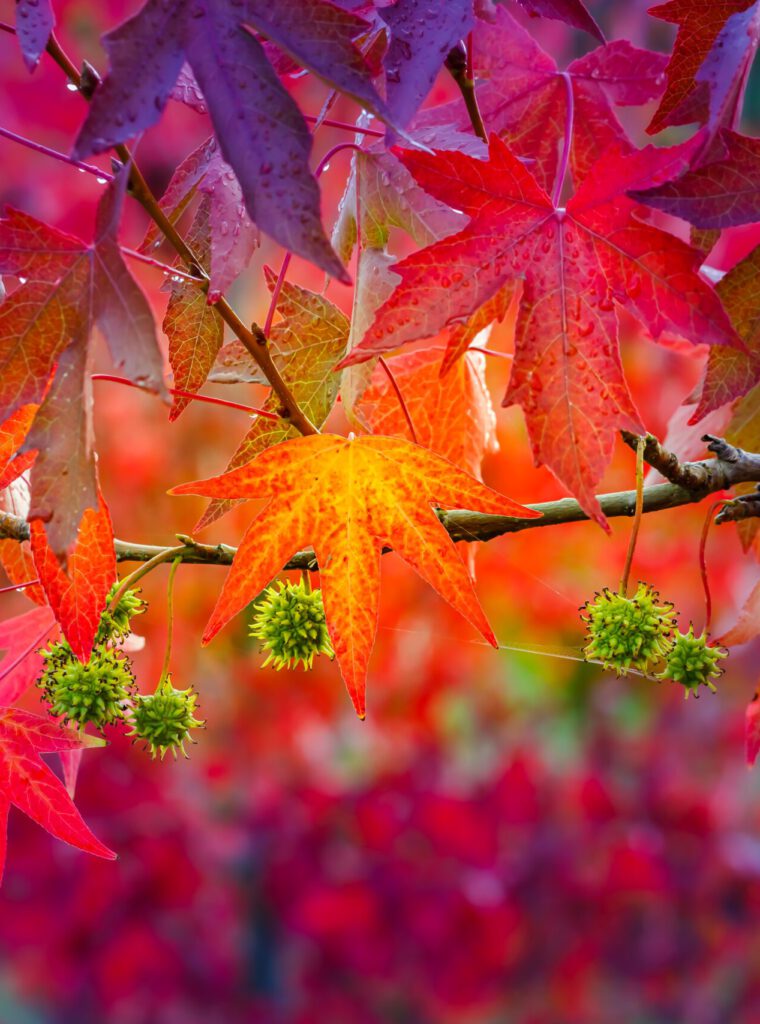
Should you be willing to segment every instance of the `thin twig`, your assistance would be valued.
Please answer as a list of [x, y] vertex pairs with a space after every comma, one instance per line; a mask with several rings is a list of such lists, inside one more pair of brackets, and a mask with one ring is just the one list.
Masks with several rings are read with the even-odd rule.
[[73, 158], [56, 150], [17, 134], [6, 128], [0, 126], [0, 135], [35, 152], [37, 152], [67, 164], [79, 170], [94, 175], [101, 184], [114, 180], [114, 175], [96, 166]]
[[380, 355], [378, 361], [387, 376], [391, 386], [394, 391], [403, 414], [407, 423], [412, 439], [415, 444], [419, 443], [412, 418], [397, 381], [390, 367], [384, 357]]
[[643, 509], [643, 476], [645, 437], [640, 437], [637, 444], [636, 455], [636, 467], [635, 472], [636, 490], [634, 520], [629, 541], [624, 568], [621, 577], [619, 592], [621, 596], [626, 597], [628, 588], [629, 577], [638, 537]]
[[[211, 404], [243, 411], [251, 415], [257, 415], [270, 420], [279, 421], [280, 417], [268, 410], [211, 396], [203, 395], [176, 388], [168, 388], [169, 393], [173, 395], [187, 398], [194, 401]], [[140, 390], [144, 390], [139, 385], [128, 379], [116, 375], [104, 374], [92, 374], [90, 379], [114, 382]]]

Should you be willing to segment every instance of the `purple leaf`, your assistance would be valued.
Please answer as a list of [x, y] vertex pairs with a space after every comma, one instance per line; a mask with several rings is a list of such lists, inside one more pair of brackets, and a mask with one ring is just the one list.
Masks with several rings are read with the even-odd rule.
[[580, 0], [518, 0], [522, 7], [533, 17], [543, 17], [562, 21], [571, 26], [585, 31], [594, 36], [601, 42], [605, 42], [604, 35], [594, 19]]
[[427, 0], [398, 0], [393, 6], [379, 9], [378, 13], [390, 28], [390, 43], [383, 61], [386, 73], [388, 103], [395, 121], [405, 128], [427, 95], [450, 50], [471, 30], [474, 20], [471, 0], [448, 0], [443, 4]]
[[93, 96], [86, 119], [78, 136], [73, 151], [76, 158], [81, 159], [90, 154], [104, 151], [135, 136], [157, 122], [170, 96], [183, 64], [182, 29], [184, 3], [180, 0], [148, 0], [138, 13], [104, 36], [103, 43], [109, 56], [110, 72]]
[[[300, 0], [296, 3], [274, 3], [270, 0], [247, 0], [245, 20], [300, 64], [324, 79], [335, 88], [357, 100], [364, 108], [386, 120], [390, 119], [388, 109], [373, 86], [369, 67], [353, 40], [370, 30], [371, 26], [363, 19], [323, 0]], [[449, 0], [445, 7], [458, 6]]]
[[672, 181], [653, 189], [631, 193], [632, 198], [685, 220], [699, 228], [718, 229], [754, 222], [760, 220], [760, 139], [748, 137], [725, 129], [718, 135], [723, 149], [719, 159], [704, 164]]
[[308, 165], [312, 138], [296, 104], [280, 83], [260, 45], [220, 4], [207, 3], [197, 7], [205, 16], [188, 20], [187, 55], [205, 97], [224, 159], [232, 166], [240, 182], [251, 219], [286, 249], [296, 252], [344, 282], [350, 281], [326, 238], [319, 214], [319, 189]]
[[16, 32], [24, 60], [29, 70], [33, 71], [46, 48], [48, 40], [55, 24], [55, 19], [50, 0], [17, 0], [16, 19]]
[[[323, 0], [302, 0], [296, 5], [269, 4], [269, 13], [261, 3], [233, 4], [225, 0], [198, 0], [190, 5], [176, 0], [149, 0], [139, 13], [106, 37], [112, 71], [97, 90], [74, 151], [81, 156], [122, 142], [155, 123], [175, 86], [186, 58], [209, 111], [223, 156], [236, 173], [250, 218], [279, 243], [345, 282], [348, 277], [329, 244], [321, 224], [319, 190], [309, 167], [311, 136], [297, 106], [279, 80], [258, 40], [241, 24], [249, 15], [277, 33], [278, 45], [287, 40], [289, 49], [307, 59], [319, 73], [327, 74], [328, 54], [338, 54], [351, 63], [335, 72], [341, 83], [381, 113], [383, 108], [372, 87], [368, 69], [362, 85], [362, 58], [347, 36], [364, 23]], [[311, 15], [304, 20], [293, 16], [293, 8]], [[190, 88], [186, 75], [180, 89]], [[334, 36], [327, 45], [330, 25]]]

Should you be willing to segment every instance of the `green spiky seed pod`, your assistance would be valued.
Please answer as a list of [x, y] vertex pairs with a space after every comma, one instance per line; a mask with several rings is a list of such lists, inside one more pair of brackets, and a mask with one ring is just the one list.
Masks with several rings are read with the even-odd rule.
[[115, 608], [110, 609], [110, 604], [120, 584], [117, 579], [109, 592], [106, 603], [106, 609], [102, 614], [96, 639], [96, 643], [114, 639], [123, 639], [131, 632], [131, 620], [134, 616], [145, 613], [148, 605], [142, 599], [137, 591], [129, 589], [122, 594]]
[[721, 647], [708, 645], [709, 636], [704, 630], [700, 636], [694, 636], [693, 624], [690, 624], [687, 634], [677, 633], [664, 670], [658, 674], [658, 678], [671, 680], [682, 684], [685, 689], [684, 697], [688, 698], [689, 694], [694, 693], [697, 697], [700, 686], [706, 686], [715, 693], [716, 689], [712, 681], [722, 674], [723, 668], [717, 663], [728, 656], [728, 651]]
[[302, 579], [297, 583], [284, 582], [268, 587], [256, 605], [250, 635], [261, 641], [262, 650], [268, 654], [263, 666], [272, 664], [277, 670], [296, 667], [299, 663], [305, 668], [312, 668], [314, 656], [324, 654], [331, 658], [334, 654], [327, 629], [321, 591], [308, 589]]
[[581, 619], [588, 625], [586, 641], [583, 651], [586, 660], [599, 660], [605, 669], [614, 669], [618, 675], [627, 673], [631, 668], [646, 673], [659, 661], [669, 655], [673, 642], [672, 635], [676, 626], [672, 604], [660, 601], [659, 593], [648, 584], [639, 583], [634, 597], [627, 598], [606, 588], [583, 606]]
[[153, 694], [136, 695], [130, 718], [131, 730], [128, 735], [144, 740], [150, 749], [153, 758], [160, 754], [161, 761], [169, 749], [176, 759], [178, 749], [187, 757], [184, 741], [194, 742], [190, 736], [190, 730], [204, 725], [204, 721], [195, 718], [197, 695], [191, 688], [184, 690], [175, 690], [168, 675]]
[[95, 645], [88, 663], [83, 664], [74, 655], [66, 641], [58, 641], [41, 653], [46, 664], [38, 682], [50, 706], [50, 713], [81, 726], [90, 723], [101, 729], [124, 718], [125, 705], [134, 690], [135, 681], [129, 660], [121, 653], [102, 644]]

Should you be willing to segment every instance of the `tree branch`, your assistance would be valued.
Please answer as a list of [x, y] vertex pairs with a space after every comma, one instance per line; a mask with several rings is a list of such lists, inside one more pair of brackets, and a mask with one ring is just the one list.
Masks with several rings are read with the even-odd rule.
[[[735, 484], [751, 482], [760, 483], [760, 454], [748, 453], [710, 435], [705, 435], [709, 447], [719, 457], [698, 462], [679, 464], [652, 438], [657, 451], [649, 444], [648, 449], [660, 462], [663, 455], [668, 457], [669, 473], [694, 482], [688, 487], [669, 482], [644, 488], [643, 513], [651, 513], [698, 502], [709, 494], [728, 489]], [[574, 499], [568, 498], [526, 506], [541, 513], [540, 520], [481, 514], [465, 510], [439, 511], [437, 515], [454, 541], [484, 542], [509, 533], [585, 521], [590, 519]], [[187, 564], [230, 565], [237, 549], [225, 544], [212, 545], [199, 543], [189, 536], [179, 534], [180, 547], [171, 546], [181, 560]], [[637, 492], [629, 490], [598, 495], [598, 499], [603, 512], [609, 518], [634, 516]], [[168, 547], [115, 540], [116, 559], [121, 562], [146, 562], [167, 551]], [[0, 538], [22, 541], [29, 539], [29, 526], [23, 518], [0, 512]], [[318, 569], [313, 551], [305, 550], [296, 553], [282, 570]], [[744, 501], [748, 508], [760, 514], [760, 505]], [[716, 522], [747, 516], [725, 516], [721, 512]]]
[[[262, 371], [281, 403], [280, 415], [305, 435], [319, 432], [304, 413], [273, 361], [265, 335], [255, 323], [249, 330], [223, 296], [214, 303], [219, 314], [246, 348]], [[186, 264], [192, 276], [197, 279], [199, 288], [204, 292], [208, 292], [210, 281], [200, 261], [161, 208], [139, 169], [128, 147], [122, 143], [113, 148], [124, 165], [130, 165], [129, 192], [142, 206]], [[55, 36], [51, 34], [46, 51], [63, 71], [85, 99], [89, 101], [99, 81], [98, 73], [88, 64], [82, 74], [61, 47]]]

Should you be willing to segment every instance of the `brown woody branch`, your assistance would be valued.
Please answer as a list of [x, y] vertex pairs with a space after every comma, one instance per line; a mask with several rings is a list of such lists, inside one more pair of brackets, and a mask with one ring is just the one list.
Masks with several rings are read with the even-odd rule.
[[[650, 513], [698, 502], [709, 494], [725, 490], [736, 484], [751, 482], [760, 483], [760, 455], [736, 448], [721, 439], [706, 435], [708, 449], [716, 453], [717, 458], [690, 463], [678, 463], [653, 439], [648, 449], [655, 463], [666, 468], [671, 476], [689, 482], [688, 486], [672, 481], [644, 488], [643, 512]], [[454, 541], [488, 541], [505, 534], [590, 520], [575, 499], [566, 498], [526, 506], [542, 513], [541, 519], [522, 519], [513, 517], [489, 515], [464, 510], [438, 511], [439, 518]], [[180, 547], [172, 546], [178, 558], [188, 564], [230, 565], [237, 549], [225, 544], [202, 544], [184, 535], [178, 535]], [[598, 499], [603, 512], [609, 518], [634, 516], [636, 493], [631, 490], [598, 495]], [[122, 562], [146, 562], [167, 551], [166, 547], [115, 540], [116, 559]], [[9, 514], [0, 514], [0, 538], [10, 538], [22, 541], [29, 538], [29, 527], [25, 520]], [[299, 551], [285, 566], [285, 570], [318, 568], [312, 550]], [[760, 514], [760, 500], [753, 506], [749, 495], [728, 504], [728, 510], [741, 503]], [[716, 521], [747, 517], [727, 514], [725, 508]]]

